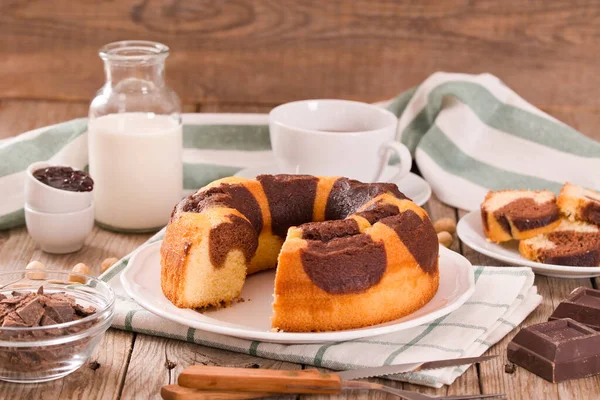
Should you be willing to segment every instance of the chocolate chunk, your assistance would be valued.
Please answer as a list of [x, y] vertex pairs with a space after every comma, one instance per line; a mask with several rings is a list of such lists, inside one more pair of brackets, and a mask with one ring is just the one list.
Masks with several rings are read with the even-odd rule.
[[40, 286], [37, 291], [38, 296], [39, 295], [43, 295], [44, 293], [44, 287], [42, 286]]
[[0, 323], [3, 323], [5, 317], [10, 313], [16, 311], [20, 307], [24, 305], [31, 300], [34, 295], [31, 293], [20, 293], [20, 296], [6, 298], [0, 302]]
[[24, 302], [29, 301], [30, 297], [34, 296], [31, 292], [30, 294], [21, 295], [14, 297], [10, 297], [0, 301], [0, 304], [11, 305], [17, 305]]
[[327, 201], [325, 215], [325, 220], [333, 220], [344, 219], [358, 210], [364, 204], [381, 194], [388, 193], [399, 199], [408, 199], [405, 195], [399, 191], [395, 184], [387, 183], [364, 183], [346, 178], [339, 178], [334, 184], [331, 190]]
[[213, 266], [217, 268], [221, 267], [230, 251], [236, 249], [240, 250], [244, 255], [246, 262], [250, 262], [255, 253], [258, 246], [258, 236], [255, 230], [249, 222], [241, 217], [233, 214], [228, 216], [229, 222], [224, 222], [209, 231], [209, 255]]
[[54, 325], [58, 324], [58, 322], [54, 320], [46, 314], [44, 314], [41, 319], [40, 322], [40, 326], [45, 326]]
[[79, 170], [75, 170], [70, 167], [54, 166], [40, 169], [33, 172], [33, 176], [39, 181], [54, 188], [68, 191], [79, 192], [88, 192], [93, 190], [94, 183], [90, 176], [86, 172]]
[[91, 315], [95, 313], [95, 308], [91, 306], [85, 307], [79, 304], [75, 304], [73, 307], [76, 314], [80, 316], [85, 317]]
[[[279, 237], [285, 238], [289, 227], [296, 226], [313, 221], [313, 211], [317, 188], [318, 178], [308, 175], [260, 175], [256, 178], [262, 185], [264, 191], [268, 201], [271, 218], [272, 232]], [[326, 218], [329, 219], [343, 219], [341, 218]]]
[[508, 360], [551, 382], [556, 382], [587, 377], [600, 373], [600, 334], [592, 329], [571, 319], [560, 319], [523, 328], [513, 339], [509, 344], [507, 350]]
[[11, 294], [14, 297], [24, 297], [28, 295], [30, 293], [16, 291], [12, 291]]
[[73, 321], [75, 318], [75, 313], [73, 308], [69, 302], [63, 301], [55, 300], [51, 300], [46, 302], [45, 315], [60, 323]]
[[55, 300], [61, 302], [65, 302], [73, 306], [76, 304], [75, 298], [69, 295], [64, 292], [57, 292], [52, 294], [48, 296], [52, 299], [50, 300]]
[[13, 306], [8, 305], [4, 304], [0, 304], [0, 325], [3, 321], [3, 318], [10, 312], [16, 308]]
[[327, 242], [317, 241], [308, 241], [308, 246], [301, 250], [301, 258], [304, 269], [308, 276], [318, 287], [327, 292], [333, 294], [360, 293], [379, 283], [385, 272], [387, 264], [385, 248], [382, 242], [376, 242], [367, 234], [359, 234], [352, 236], [333, 239]]
[[21, 307], [16, 310], [17, 313], [28, 326], [33, 326], [38, 324], [41, 318], [45, 314], [44, 308], [36, 298], [25, 305]]
[[439, 245], [436, 233], [427, 215], [423, 219], [412, 210], [407, 210], [395, 216], [385, 218], [379, 221], [394, 230], [413, 257], [424, 271], [430, 273], [434, 273], [438, 268], [438, 259]]
[[255, 229], [257, 233], [261, 232], [263, 224], [262, 213], [260, 206], [252, 193], [244, 186], [240, 184], [222, 184], [218, 186], [210, 188], [204, 191], [196, 193], [181, 201], [175, 208], [172, 215], [172, 218], [182, 212], [193, 212], [198, 213], [210, 206], [219, 205], [236, 209], [246, 217]]
[[2, 327], [27, 327], [27, 325], [22, 319], [16, 312], [12, 312], [5, 316], [5, 317], [3, 321]]
[[361, 233], [357, 222], [353, 219], [347, 219], [345, 220], [333, 221], [315, 222], [307, 223], [299, 226], [302, 231], [302, 238], [309, 240], [316, 240], [324, 242], [327, 242], [335, 238], [355, 235]]
[[19, 296], [18, 297], [14, 297], [6, 298], [0, 301], [0, 304], [17, 304], [21, 302], [23, 297]]
[[6, 299], [7, 298], [4, 294], [0, 294], [0, 301]]
[[516, 370], [516, 367], [514, 363], [507, 363], [504, 368], [505, 372], [506, 373], [510, 374], [514, 374]]
[[600, 290], [583, 287], [579, 287], [572, 292], [565, 300], [560, 303], [548, 320], [554, 320], [566, 318], [570, 318], [595, 330], [600, 332]]

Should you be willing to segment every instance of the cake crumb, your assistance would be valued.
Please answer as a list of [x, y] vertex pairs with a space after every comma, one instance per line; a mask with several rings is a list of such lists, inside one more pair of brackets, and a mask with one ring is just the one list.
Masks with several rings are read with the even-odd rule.
[[95, 361], [90, 361], [88, 364], [88, 368], [92, 369], [91, 370], [95, 371], [101, 367], [101, 364], [98, 362], [94, 360]]
[[204, 306], [205, 307], [200, 307], [193, 309], [197, 312], [202, 313], [210, 311], [216, 311], [220, 309], [229, 307], [233, 305], [235, 301], [235, 299], [233, 300], [227, 301], [223, 301], [217, 304]]
[[516, 370], [516, 367], [514, 363], [510, 363], [510, 362], [506, 364], [505, 365], [504, 367], [505, 373], [511, 374], [514, 374]]

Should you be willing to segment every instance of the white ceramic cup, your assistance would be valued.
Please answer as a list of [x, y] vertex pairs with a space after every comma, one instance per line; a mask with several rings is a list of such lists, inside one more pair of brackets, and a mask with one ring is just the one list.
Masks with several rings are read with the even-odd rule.
[[93, 203], [85, 209], [70, 213], [45, 213], [36, 210], [26, 203], [24, 208], [27, 228], [29, 234], [32, 238], [41, 248], [45, 252], [57, 254], [71, 253], [81, 249], [87, 236], [91, 231], [94, 225], [94, 206]]
[[341, 100], [306, 100], [283, 104], [273, 109], [269, 115], [270, 140], [279, 171], [283, 173], [334, 176], [343, 176], [366, 182], [375, 182], [380, 180], [392, 152], [396, 153], [400, 160], [399, 171], [390, 181], [397, 181], [409, 173], [413, 161], [408, 148], [395, 140], [398, 119], [394, 114], [380, 107], [360, 102]]
[[25, 191], [25, 203], [32, 209], [45, 213], [69, 213], [83, 210], [89, 207], [92, 203], [93, 199], [92, 191], [86, 192], [77, 192], [58, 189], [45, 184], [36, 179], [33, 174], [36, 170], [56, 165], [46, 162], [37, 162], [30, 165], [26, 170]]

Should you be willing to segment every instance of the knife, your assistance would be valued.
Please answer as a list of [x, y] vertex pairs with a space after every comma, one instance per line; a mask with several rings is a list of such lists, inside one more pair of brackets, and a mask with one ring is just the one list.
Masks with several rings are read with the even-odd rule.
[[423, 370], [437, 369], [442, 368], [483, 362], [498, 357], [495, 355], [485, 356], [449, 359], [417, 363], [409, 363], [385, 366], [356, 369], [338, 372], [335, 373], [343, 380], [351, 380], [365, 378], [376, 377], [409, 372], [413, 372]]
[[307, 393], [336, 394], [346, 387], [352, 387], [356, 384], [347, 381], [357, 379], [423, 370], [470, 364], [489, 360], [498, 356], [484, 356], [478, 357], [460, 358], [419, 363], [403, 364], [327, 373], [315, 369], [307, 370], [279, 370], [257, 369], [234, 368], [207, 366], [191, 366], [184, 369], [178, 377], [178, 385], [181, 387], [213, 391], [236, 391], [270, 393]]

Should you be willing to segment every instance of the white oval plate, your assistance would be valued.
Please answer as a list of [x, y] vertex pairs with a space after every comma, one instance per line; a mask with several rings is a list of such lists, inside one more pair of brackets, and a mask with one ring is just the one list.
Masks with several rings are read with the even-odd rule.
[[[422, 178], [414, 173], [410, 173], [400, 180], [396, 181], [390, 179], [395, 175], [399, 168], [394, 166], [387, 166], [384, 170], [382, 177], [382, 182], [394, 183], [399, 187], [400, 191], [420, 206], [426, 203], [429, 199], [432, 193], [430, 185]], [[270, 166], [247, 168], [239, 171], [234, 175], [245, 178], [254, 179], [257, 175], [266, 174], [279, 174], [278, 168], [274, 165], [268, 165]]]
[[541, 275], [563, 278], [588, 278], [600, 276], [600, 267], [563, 266], [565, 265], [546, 264], [532, 261], [521, 256], [518, 250], [518, 241], [513, 241], [501, 244], [494, 243], [487, 240], [483, 231], [481, 217], [479, 211], [472, 211], [463, 217], [459, 222], [457, 226], [457, 233], [461, 241], [476, 251], [490, 257], [507, 263], [511, 265], [519, 265], [531, 267], [534, 272]]
[[438, 292], [430, 302], [414, 313], [400, 319], [383, 324], [357, 329], [333, 332], [308, 333], [276, 332], [270, 331], [275, 270], [269, 270], [248, 277], [241, 296], [245, 301], [229, 307], [202, 313], [189, 309], [181, 309], [175, 306], [163, 295], [160, 285], [160, 247], [162, 242], [155, 242], [141, 248], [131, 259], [121, 275], [121, 281], [127, 294], [143, 307], [154, 314], [180, 324], [193, 328], [245, 339], [279, 343], [318, 343], [349, 340], [385, 334], [410, 328], [432, 321], [457, 309], [471, 296], [475, 288], [473, 268], [469, 261], [460, 255], [440, 246], [440, 284]]

